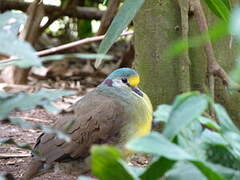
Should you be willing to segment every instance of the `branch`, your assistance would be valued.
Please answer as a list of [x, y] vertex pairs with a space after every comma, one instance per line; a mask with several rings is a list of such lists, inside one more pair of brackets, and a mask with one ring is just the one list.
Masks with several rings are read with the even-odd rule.
[[[102, 36], [97, 36], [83, 39], [69, 43], [55, 47], [48, 49], [40, 51], [39, 51], [35, 54], [40, 57], [56, 53], [57, 52], [68, 49], [84, 44], [92, 42], [100, 41], [100, 40], [104, 39], [105, 35], [100, 35]], [[18, 59], [17, 57], [11, 57], [11, 58], [0, 60], [0, 63], [8, 63], [12, 61], [14, 61]], [[133, 35], [133, 31], [127, 31], [121, 34], [121, 36]]]
[[[51, 16], [53, 12], [61, 12], [62, 16], [76, 17], [80, 19], [90, 19], [100, 20], [103, 15], [104, 11], [101, 11], [96, 8], [86, 7], [77, 7], [69, 9], [63, 11], [61, 8], [61, 7], [50, 5], [44, 5], [44, 10], [47, 16]], [[16, 1], [18, 0], [0, 0], [0, 11], [10, 10], [14, 9], [19, 10], [26, 12], [26, 11], [28, 7], [31, 3]]]
[[[223, 84], [227, 86], [231, 85], [232, 89], [235, 90], [240, 91], [240, 85], [234, 82], [230, 79], [228, 75], [225, 71], [218, 63], [214, 54], [213, 47], [209, 37], [208, 40], [204, 46], [204, 50], [206, 54], [208, 62], [208, 70], [210, 79], [210, 83], [212, 83], [213, 79], [212, 76], [216, 76], [220, 78], [222, 80]], [[190, 5], [194, 10], [194, 14], [201, 33], [204, 33], [208, 31], [208, 27], [205, 15], [204, 14], [200, 1], [201, 0], [192, 0], [190, 1]]]
[[109, 0], [108, 5], [109, 3], [107, 11], [104, 14], [101, 20], [101, 24], [97, 33], [97, 35], [101, 35], [105, 34], [113, 19], [116, 14], [121, 1], [122, 0]]
[[[179, 92], [181, 93], [189, 91], [190, 89], [190, 67], [191, 62], [189, 56], [189, 50], [187, 49], [181, 56], [178, 62], [179, 62], [178, 70], [179, 76], [178, 87], [179, 85]], [[188, 0], [178, 0], [178, 4], [180, 9], [181, 17], [181, 34], [182, 38], [186, 40], [186, 42], [188, 42], [189, 30], [189, 15], [188, 17], [189, 4]]]

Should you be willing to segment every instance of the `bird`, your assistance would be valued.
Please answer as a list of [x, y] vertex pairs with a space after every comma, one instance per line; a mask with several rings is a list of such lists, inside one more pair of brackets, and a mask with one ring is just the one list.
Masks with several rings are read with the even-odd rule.
[[115, 146], [127, 152], [125, 146], [128, 141], [146, 135], [151, 131], [152, 119], [152, 113], [153, 109], [150, 100], [146, 94], [138, 87], [140, 80], [139, 74], [134, 69], [128, 68], [119, 68], [108, 75], [107, 78], [92, 91], [86, 94], [86, 95], [73, 105], [73, 113], [67, 114], [55, 122], [52, 128], [63, 132], [71, 138], [70, 143], [58, 138], [55, 134], [42, 133], [38, 138], [34, 147], [34, 151], [38, 152], [37, 155], [33, 155], [29, 166], [23, 175], [23, 180], [28, 180], [45, 173], [52, 169], [59, 169], [68, 174], [79, 175], [90, 170], [90, 150], [91, 146], [97, 144], [97, 145], [106, 144]]

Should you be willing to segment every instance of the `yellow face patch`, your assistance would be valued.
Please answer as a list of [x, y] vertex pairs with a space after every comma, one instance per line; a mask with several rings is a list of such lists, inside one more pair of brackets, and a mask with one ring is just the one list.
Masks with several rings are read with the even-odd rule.
[[128, 82], [130, 86], [137, 86], [139, 84], [140, 80], [139, 76], [137, 75], [133, 75], [135, 76], [132, 76], [128, 78]]

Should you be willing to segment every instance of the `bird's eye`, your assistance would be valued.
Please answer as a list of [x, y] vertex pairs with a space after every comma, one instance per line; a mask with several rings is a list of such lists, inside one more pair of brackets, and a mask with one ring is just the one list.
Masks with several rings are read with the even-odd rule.
[[122, 82], [126, 84], [127, 84], [127, 78], [122, 78]]

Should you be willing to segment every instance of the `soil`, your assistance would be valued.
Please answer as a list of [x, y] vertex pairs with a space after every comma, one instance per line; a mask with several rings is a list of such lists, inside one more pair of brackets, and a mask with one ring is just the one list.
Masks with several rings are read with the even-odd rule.
[[[16, 179], [20, 179], [23, 173], [28, 167], [28, 165], [31, 159], [31, 155], [30, 151], [21, 149], [13, 145], [2, 145], [0, 148], [0, 173], [6, 172], [13, 174]], [[41, 131], [37, 129], [24, 129], [12, 124], [8, 123], [0, 122], [0, 139], [7, 138], [13, 138], [18, 143], [27, 143], [33, 146], [35, 143], [37, 138], [41, 133]], [[21, 112], [14, 112], [13, 115], [20, 117], [27, 117], [33, 120], [36, 118], [36, 120], [42, 120], [47, 122], [41, 124], [49, 125], [53, 124], [57, 120], [59, 116], [53, 115], [48, 113], [42, 109], [38, 108], [29, 111]], [[46, 180], [50, 179], [67, 180], [77, 179], [76, 176], [67, 175], [60, 172], [54, 172], [52, 173], [48, 173], [33, 179], [40, 180]], [[1, 157], [4, 155], [5, 157]], [[20, 157], [25, 156], [27, 157]]]

